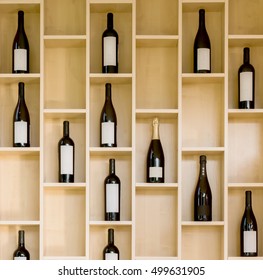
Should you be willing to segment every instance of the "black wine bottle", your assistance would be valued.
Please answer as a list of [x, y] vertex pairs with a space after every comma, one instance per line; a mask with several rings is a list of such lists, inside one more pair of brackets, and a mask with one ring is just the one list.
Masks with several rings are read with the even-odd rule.
[[28, 109], [25, 101], [24, 94], [24, 83], [20, 82], [18, 85], [18, 101], [14, 112], [13, 119], [13, 146], [16, 147], [30, 147], [30, 117]]
[[250, 191], [246, 191], [245, 193], [246, 197], [246, 201], [245, 210], [241, 221], [240, 232], [240, 240], [241, 256], [257, 256], [258, 254], [258, 239], [257, 222], [254, 214], [252, 208], [252, 192]]
[[197, 221], [212, 221], [212, 194], [210, 186], [207, 175], [206, 164], [207, 160], [205, 155], [201, 155], [200, 158], [200, 169], [199, 176], [195, 191], [194, 200], [194, 220]]
[[114, 229], [110, 228], [109, 230], [108, 228], [108, 243], [106, 247], [104, 248], [103, 253], [103, 259], [106, 260], [119, 260], [119, 250], [115, 244], [114, 243]]
[[108, 12], [107, 17], [107, 29], [103, 32], [102, 39], [102, 72], [105, 73], [118, 73], [118, 47], [119, 41], [118, 34], [115, 29], [114, 31], [113, 22], [113, 14]]
[[100, 146], [103, 147], [117, 147], [117, 118], [115, 110], [112, 102], [111, 93], [111, 85], [110, 83], [106, 83], [105, 88], [105, 102], [103, 108], [101, 112], [100, 121]]
[[110, 159], [109, 162], [109, 174], [105, 179], [104, 183], [105, 195], [105, 220], [108, 221], [120, 221], [120, 199], [121, 183], [119, 178], [115, 173], [115, 159]]
[[246, 47], [243, 51], [243, 63], [240, 67], [238, 71], [238, 91], [239, 105], [239, 109], [254, 109], [255, 97], [255, 71], [254, 67], [250, 64], [250, 49]]
[[63, 136], [58, 143], [59, 164], [59, 182], [64, 182], [68, 183], [70, 182], [74, 182], [74, 176], [75, 156], [75, 146], [74, 141], [70, 138], [69, 133], [69, 121], [64, 121], [63, 124]]
[[18, 26], [16, 34], [14, 38], [13, 44], [12, 61], [12, 72], [15, 73], [29, 73], [29, 45], [26, 33], [24, 27], [24, 12], [22, 11], [18, 11]]
[[25, 234], [24, 230], [19, 230], [18, 235], [18, 248], [14, 251], [13, 256], [13, 260], [30, 260], [30, 254], [28, 250], [26, 249], [25, 244]]
[[209, 37], [206, 29], [205, 20], [205, 10], [200, 8], [199, 13], [199, 27], [195, 38], [194, 45], [194, 73], [211, 73], [211, 46]]
[[149, 183], [164, 183], [165, 179], [165, 160], [162, 146], [159, 135], [159, 122], [158, 118], [154, 118], [153, 121], [152, 126], [153, 124], [152, 139], [148, 150], [147, 159], [147, 166], [146, 177], [147, 175], [146, 181]]

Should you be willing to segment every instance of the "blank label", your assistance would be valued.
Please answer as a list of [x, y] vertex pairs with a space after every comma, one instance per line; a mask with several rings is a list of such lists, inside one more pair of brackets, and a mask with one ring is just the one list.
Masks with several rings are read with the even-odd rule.
[[15, 122], [15, 135], [14, 139], [15, 143], [27, 144], [28, 143], [27, 136], [27, 122], [23, 121], [19, 121]]
[[241, 73], [240, 74], [240, 101], [252, 101], [253, 99], [253, 73], [251, 72], [243, 72]]
[[106, 212], [109, 213], [113, 212], [114, 213], [118, 213], [119, 211], [119, 191], [119, 185], [117, 184], [106, 184]]
[[105, 260], [118, 260], [118, 254], [116, 253], [106, 253], [105, 256]]
[[161, 167], [150, 167], [149, 170], [149, 177], [152, 178], [162, 178], [163, 176], [163, 168]]
[[116, 60], [117, 62], [116, 55], [116, 37], [108, 36], [110, 37], [104, 37], [104, 66], [108, 66], [108, 65], [112, 66], [116, 66]]
[[60, 174], [68, 174], [73, 175], [73, 146], [67, 145], [63, 146], [60, 146], [61, 156], [61, 167]]
[[114, 144], [114, 129], [115, 123], [113, 122], [104, 122], [101, 124], [102, 128], [102, 144]]
[[17, 71], [27, 71], [27, 50], [25, 49], [15, 49], [14, 52], [14, 70]]
[[256, 243], [257, 245], [256, 236], [256, 231], [245, 231], [243, 232], [244, 240], [244, 252], [247, 253], [255, 253], [256, 251]]
[[197, 70], [210, 70], [210, 49], [206, 48], [201, 48], [197, 49]]

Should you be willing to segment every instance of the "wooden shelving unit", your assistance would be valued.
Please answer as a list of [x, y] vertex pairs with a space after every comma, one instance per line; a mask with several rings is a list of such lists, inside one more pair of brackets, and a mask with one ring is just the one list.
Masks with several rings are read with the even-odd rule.
[[[256, 259], [263, 259], [262, 216], [263, 206], [263, 152], [262, 148], [263, 114], [262, 80], [260, 76], [263, 71], [263, 23], [261, 13], [263, 2], [243, 0], [18, 0], [0, 0], [0, 33], [4, 39], [0, 41], [0, 179], [0, 259], [11, 259], [17, 244], [17, 231], [23, 228], [26, 232], [26, 245], [33, 259], [70, 259], [75, 260], [92, 259], [102, 259], [102, 251], [107, 241], [107, 229], [112, 226], [115, 231], [115, 242], [119, 249], [121, 259], [221, 259], [239, 259], [239, 227], [244, 207], [244, 192], [250, 188], [253, 193], [253, 206], [259, 229], [259, 255]], [[213, 196], [213, 222], [193, 222], [193, 197], [199, 169], [199, 157], [206, 153], [208, 161], [208, 174]], [[12, 117], [17, 98], [17, 83], [24, 81], [26, 88], [26, 99], [31, 119], [32, 144], [30, 148], [12, 148]], [[243, 49], [246, 45], [251, 48], [251, 61], [256, 71], [256, 110], [239, 110], [237, 104], [237, 71], [243, 60]], [[151, 137], [151, 121], [156, 115], [160, 121], [160, 134], [165, 156], [165, 184], [146, 184], [146, 157]], [[198, 11], [201, 7], [206, 10], [206, 24], [212, 47], [212, 74], [193, 74], [193, 44], [198, 26]], [[31, 56], [30, 74], [11, 74], [11, 46], [17, 26], [17, 12], [20, 8], [25, 11], [25, 28], [29, 40]], [[105, 96], [105, 85], [108, 81], [112, 86], [112, 97], [118, 120], [118, 148], [100, 148], [99, 143], [99, 119]], [[116, 158], [116, 172], [121, 180], [121, 222], [104, 222], [104, 197], [103, 182], [108, 173], [108, 162], [111, 157]], [[70, 133], [76, 147], [75, 168], [75, 184], [58, 183], [58, 165], [57, 144], [62, 135], [62, 126], [65, 119], [70, 120]], [[101, 36], [106, 27], [106, 14], [113, 11], [115, 28], [119, 35], [119, 74], [101, 74]]]

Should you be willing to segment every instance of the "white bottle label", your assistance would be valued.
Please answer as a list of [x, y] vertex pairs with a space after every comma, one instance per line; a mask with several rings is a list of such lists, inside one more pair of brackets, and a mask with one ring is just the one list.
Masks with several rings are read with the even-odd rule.
[[119, 185], [117, 184], [106, 184], [106, 213], [112, 213], [110, 212], [118, 213], [119, 211]]
[[198, 48], [197, 51], [197, 70], [210, 70], [210, 49], [206, 48]]
[[60, 174], [68, 174], [73, 175], [73, 146], [67, 145], [63, 146], [60, 146], [61, 158], [60, 157], [61, 163], [61, 167]]
[[116, 56], [116, 46], [117, 42], [116, 41], [116, 37], [108, 36], [110, 37], [104, 37], [104, 58], [103, 65], [106, 66], [110, 65], [111, 66], [116, 66], [117, 63], [115, 62], [117, 61]]
[[27, 260], [27, 258], [25, 257], [14, 257], [14, 260]]
[[149, 177], [152, 178], [162, 178], [163, 176], [163, 168], [161, 167], [150, 167], [149, 170]]
[[15, 124], [15, 129], [14, 134], [15, 132], [14, 142], [17, 143], [26, 144], [28, 143], [27, 134], [27, 122], [23, 121], [17, 121], [13, 124]]
[[245, 231], [243, 232], [244, 244], [244, 252], [247, 253], [255, 253], [256, 251], [257, 239], [256, 241], [257, 232], [255, 231]]
[[102, 144], [114, 144], [114, 131], [115, 133], [114, 129], [115, 123], [113, 122], [104, 122], [100, 125], [102, 125]]
[[243, 72], [241, 73], [240, 74], [240, 101], [252, 101], [253, 99], [253, 73], [251, 72]]
[[15, 49], [14, 52], [14, 70], [17, 71], [21, 70], [22, 71], [27, 71], [27, 50], [25, 49]]
[[116, 253], [106, 253], [105, 256], [105, 260], [118, 260], [118, 254]]

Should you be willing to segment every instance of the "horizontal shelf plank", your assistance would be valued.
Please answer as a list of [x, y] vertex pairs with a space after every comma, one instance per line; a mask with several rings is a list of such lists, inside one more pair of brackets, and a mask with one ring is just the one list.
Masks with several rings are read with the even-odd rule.
[[161, 118], [166, 118], [170, 119], [174, 118], [178, 118], [178, 109], [136, 109], [136, 118], [153, 118], [157, 116]]
[[136, 35], [136, 47], [177, 47], [178, 43], [178, 40], [179, 36], [177, 35]]
[[73, 260], [71, 261], [78, 260], [87, 260], [88, 258], [84, 256], [44, 256], [43, 255], [42, 260]]
[[200, 227], [215, 226], [220, 226], [220, 227], [225, 225], [224, 221], [199, 221], [201, 222], [195, 221], [184, 221], [180, 224], [185, 227], [187, 226], [188, 227], [197, 227], [202, 226]]
[[135, 260], [177, 260], [180, 259], [176, 256], [135, 256]]
[[40, 152], [40, 147], [0, 147], [0, 154], [2, 153], [19, 154], [26, 154], [30, 155], [37, 154]]
[[81, 190], [86, 188], [86, 183], [81, 182], [67, 183], [51, 182], [47, 183], [44, 183], [43, 186], [46, 189], [77, 189], [77, 190], [81, 189]]
[[1, 5], [0, 10], [1, 13], [13, 13], [17, 14], [18, 10], [23, 10], [25, 14], [26, 13], [40, 13], [40, 6], [41, 0], [29, 0], [31, 1], [25, 0], [20, 0], [12, 1], [14, 3], [10, 3], [11, 1], [7, 1], [7, 0], [5, 1], [1, 1]]
[[263, 117], [263, 109], [229, 109], [228, 112], [228, 116], [230, 120], [236, 118], [256, 118]]
[[250, 182], [252, 183], [228, 183], [228, 188], [233, 189], [239, 189], [254, 188], [263, 188], [263, 182], [261, 183], [256, 183]]
[[136, 189], [156, 189], [160, 190], [169, 189], [177, 189], [178, 187], [178, 183], [142, 183], [138, 182], [140, 183], [136, 183]]
[[251, 35], [245, 34], [247, 35], [229, 35], [228, 37], [229, 43], [229, 47], [246, 47], [244, 46], [250, 47], [259, 46], [263, 46], [263, 36], [262, 34], [256, 35]]
[[86, 39], [87, 39], [86, 35], [45, 35], [44, 38], [44, 43], [45, 47], [52, 48], [82, 48], [86, 47]]
[[15, 225], [34, 226], [38, 226], [40, 225], [40, 221], [25, 221], [18, 220], [14, 221], [0, 221], [0, 226], [3, 225], [1, 226], [6, 225], [12, 225], [17, 226]]
[[132, 221], [90, 221], [89, 224], [91, 226], [130, 226], [132, 225]]
[[225, 148], [223, 147], [183, 147], [182, 149], [182, 153], [186, 154], [190, 154], [205, 153], [211, 153], [209, 154], [217, 153], [221, 153], [225, 151]]
[[90, 151], [90, 155], [93, 156], [99, 155], [106, 156], [111, 156], [115, 155], [118, 156], [127, 155], [131, 155], [132, 151], [132, 148], [130, 147], [116, 147], [112, 148], [100, 147], [92, 147], [88, 150]]
[[84, 119], [86, 116], [86, 109], [44, 109], [44, 113], [46, 118], [67, 118]]
[[241, 256], [239, 257], [231, 256], [226, 259], [231, 260], [239, 260], [237, 261], [246, 260], [263, 260], [263, 256], [251, 257], [241, 257]]
[[25, 74], [15, 74], [7, 73], [4, 73], [0, 74], [0, 83], [3, 84], [12, 84], [16, 83], [23, 82], [27, 84], [40, 84], [40, 75], [39, 73]]
[[188, 84], [195, 83], [193, 84], [210, 83], [223, 83], [225, 76], [225, 74], [223, 73], [183, 73], [182, 76], [182, 80], [183, 84]]
[[123, 84], [131, 84], [133, 75], [130, 73], [126, 73], [108, 74], [96, 73], [92, 73], [89, 75], [90, 79], [90, 83], [93, 84], [104, 84], [108, 83]]
[[132, 11], [132, 6], [133, 0], [125, 0], [125, 2], [122, 0], [103, 0], [98, 3], [98, 1], [96, 0], [90, 0], [90, 12], [93, 13], [106, 13], [110, 11], [114, 13], [127, 13], [127, 12], [131, 13]]

